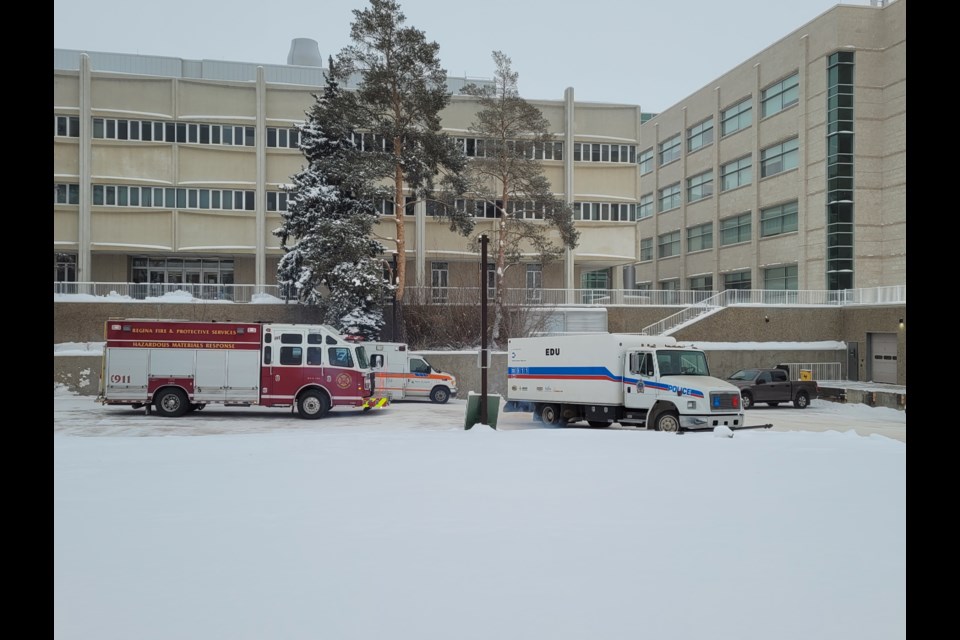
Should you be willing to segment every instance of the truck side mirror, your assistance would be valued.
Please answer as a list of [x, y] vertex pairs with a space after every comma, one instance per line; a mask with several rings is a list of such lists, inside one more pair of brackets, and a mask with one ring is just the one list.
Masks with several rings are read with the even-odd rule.
[[371, 356], [371, 368], [378, 368], [383, 366], [383, 360], [384, 358], [382, 354], [375, 354]]

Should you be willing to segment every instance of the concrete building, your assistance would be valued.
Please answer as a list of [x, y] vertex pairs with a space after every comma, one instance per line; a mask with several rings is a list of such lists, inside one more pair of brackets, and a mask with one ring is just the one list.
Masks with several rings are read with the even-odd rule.
[[837, 5], [641, 126], [639, 227], [641, 238], [639, 263], [636, 267], [636, 288], [658, 290], [795, 289], [834, 290], [906, 285], [906, 1], [868, 5]]
[[[880, 6], [836, 6], [661, 114], [643, 114], [640, 106], [577, 102], [571, 87], [560, 100], [527, 99], [548, 118], [557, 141], [542, 153], [543, 168], [557, 195], [573, 205], [582, 242], [560, 262], [543, 266], [532, 262], [508, 273], [507, 288], [577, 290], [844, 289], [906, 284], [905, 0]], [[323, 80], [318, 43], [299, 37], [292, 42], [286, 66], [54, 49], [54, 236], [55, 282], [91, 282], [273, 286], [281, 249], [273, 231], [286, 200], [281, 188], [302, 165], [294, 125], [302, 120]], [[419, 203], [411, 208], [406, 226], [408, 286], [475, 286], [478, 255]], [[480, 150], [467, 131], [478, 109], [475, 99], [455, 94], [441, 122], [469, 156]], [[396, 233], [387, 203], [377, 234], [390, 252]], [[477, 233], [493, 228], [492, 212], [478, 213]], [[447, 85], [455, 93], [471, 78], [450, 78]]]
[[[54, 50], [54, 233], [55, 281], [273, 286], [281, 247], [272, 230], [278, 227], [287, 196], [280, 190], [303, 165], [295, 128], [323, 83], [322, 68], [302, 64], [266, 65], [108, 53]], [[639, 242], [636, 215], [639, 187], [636, 160], [642, 115], [639, 106], [575, 102], [572, 88], [560, 100], [532, 101], [550, 121], [557, 141], [542, 151], [544, 169], [558, 195], [573, 205], [581, 217], [582, 243], [561, 262], [517, 274], [511, 286], [578, 288], [582, 273], [599, 270], [614, 273], [612, 284], [622, 289], [624, 268], [635, 264]], [[433, 219], [422, 202], [410, 207], [406, 224], [408, 285], [453, 287], [476, 282], [477, 254], [469, 252], [468, 239], [450, 232], [447, 223]], [[456, 94], [443, 114], [444, 126], [470, 156], [482, 149], [467, 132], [478, 108], [476, 99]], [[288, 60], [301, 63], [320, 62], [316, 42], [295, 38]], [[381, 203], [383, 214], [377, 233], [389, 252], [395, 247], [396, 230], [390, 203]], [[493, 228], [493, 212], [478, 212], [477, 234]], [[454, 93], [471, 78], [449, 78], [448, 86]]]

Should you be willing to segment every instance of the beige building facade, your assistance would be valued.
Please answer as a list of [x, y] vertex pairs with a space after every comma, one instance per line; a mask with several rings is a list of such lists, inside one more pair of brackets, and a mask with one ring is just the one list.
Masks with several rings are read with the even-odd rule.
[[906, 285], [906, 0], [885, 4], [836, 6], [641, 126], [639, 227], [643, 254], [635, 270], [637, 288], [696, 290], [757, 289], [837, 290]]
[[[55, 50], [54, 89], [54, 234], [56, 281], [275, 285], [276, 265], [283, 251], [272, 231], [280, 225], [286, 197], [281, 188], [304, 166], [294, 130], [324, 83], [320, 67], [264, 65]], [[636, 213], [639, 184], [635, 161], [641, 122], [640, 106], [576, 102], [571, 88], [560, 101], [532, 101], [550, 122], [557, 142], [542, 153], [543, 168], [557, 195], [583, 212], [581, 244], [558, 263], [531, 267], [539, 272], [532, 287], [577, 288], [581, 272], [601, 270], [617, 274], [611, 284], [623, 288], [622, 273], [636, 261], [638, 243]], [[448, 224], [428, 215], [425, 203], [410, 205], [405, 230], [409, 285], [476, 286], [478, 255], [469, 250], [469, 239], [449, 231]], [[479, 149], [468, 131], [478, 109], [476, 99], [455, 94], [442, 119], [445, 128], [471, 156]], [[391, 208], [385, 205], [376, 233], [385, 246], [387, 259], [395, 247], [396, 228]], [[492, 231], [495, 218], [478, 217], [475, 234]], [[527, 274], [516, 267], [509, 286], [525, 287]], [[450, 78], [452, 90], [468, 80]]]
[[[898, 0], [882, 7], [838, 5], [655, 118], [636, 105], [577, 102], [572, 87], [558, 100], [527, 99], [542, 111], [557, 139], [552, 148], [537, 152], [555, 193], [573, 206], [582, 241], [558, 263], [518, 265], [507, 273], [508, 288], [578, 289], [844, 289], [906, 284], [906, 174], [905, 1]], [[257, 64], [54, 49], [54, 281], [273, 286], [281, 248], [272, 230], [278, 227], [286, 198], [281, 189], [303, 165], [294, 130], [323, 84], [322, 68], [308, 64]], [[405, 220], [408, 286], [476, 286], [478, 254], [470, 251], [468, 239], [453, 233], [417, 202]], [[473, 98], [456, 95], [442, 115], [444, 129], [459, 141], [468, 156], [481, 152], [468, 131], [479, 106]], [[397, 230], [386, 207], [376, 232], [390, 256]], [[478, 213], [476, 233], [493, 230], [495, 220]], [[450, 77], [448, 85], [454, 95], [468, 79]]]

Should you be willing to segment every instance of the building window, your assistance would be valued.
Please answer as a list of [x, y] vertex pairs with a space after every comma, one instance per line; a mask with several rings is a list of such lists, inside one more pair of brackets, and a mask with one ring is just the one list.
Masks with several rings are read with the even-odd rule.
[[761, 177], [763, 178], [775, 175], [798, 167], [799, 159], [799, 138], [793, 138], [791, 139], [764, 149], [760, 151], [761, 173]]
[[761, 113], [763, 118], [773, 115], [799, 102], [799, 74], [795, 73], [790, 76], [768, 87], [761, 92]]
[[844, 51], [829, 55], [827, 63], [827, 103], [826, 206], [827, 228], [826, 234], [827, 256], [826, 264], [827, 286], [828, 290], [841, 290], [854, 288], [854, 192], [853, 187], [854, 165], [854, 51]]
[[763, 288], [767, 290], [798, 290], [798, 269], [797, 265], [788, 265], [786, 266], [768, 268], [763, 270], [764, 286]]
[[689, 278], [688, 290], [694, 291], [709, 292], [713, 290], [713, 279], [712, 275], [704, 275], [702, 276], [697, 276]]
[[[138, 120], [106, 118], [93, 118], [92, 138], [99, 139], [151, 142], [185, 143], [207, 145], [242, 146], [253, 146], [255, 141], [255, 128], [221, 124], [177, 123], [165, 121]], [[298, 133], [294, 130], [268, 128], [268, 146], [287, 146], [291, 148], [299, 148], [291, 142], [298, 141]], [[278, 144], [282, 139], [287, 145]], [[270, 144], [271, 139], [275, 144]]]
[[687, 252], [694, 252], [713, 248], [713, 222], [687, 228]]
[[[663, 280], [658, 282], [658, 289], [662, 291], [680, 291], [680, 284], [679, 279], [670, 279], [668, 280]], [[676, 297], [667, 296], [663, 298], [663, 301], [667, 303], [676, 303]]]
[[659, 164], [662, 166], [680, 158], [681, 152], [681, 136], [678, 134], [659, 144]]
[[748, 290], [752, 288], [750, 271], [739, 271], [741, 272], [728, 273], [723, 275], [723, 284], [724, 290], [732, 289], [737, 290]]
[[54, 282], [77, 282], [77, 256], [74, 254], [55, 252], [55, 273]]
[[721, 176], [721, 190], [726, 191], [750, 184], [752, 180], [752, 159], [749, 155], [721, 166], [720, 172]]
[[714, 126], [712, 116], [706, 120], [692, 127], [687, 130], [687, 149], [689, 153], [700, 149], [712, 143]]
[[446, 302], [448, 296], [449, 278], [449, 266], [448, 262], [431, 262], [431, 284], [432, 298], [433, 302]]
[[649, 193], [641, 196], [638, 208], [638, 219], [644, 219], [652, 216], [654, 212], [653, 193]]
[[238, 210], [251, 211], [255, 209], [255, 192], [237, 190], [170, 188], [122, 185], [107, 185], [93, 184], [92, 189], [92, 204], [96, 206], [112, 206], [128, 208], [160, 208]]
[[653, 148], [649, 148], [641, 153], [638, 158], [638, 163], [641, 175], [643, 175], [652, 172], [654, 167], [654, 155]]
[[636, 163], [636, 147], [632, 145], [624, 145], [600, 143], [574, 143], [574, 161], [593, 162]]
[[525, 294], [526, 301], [538, 303], [542, 301], [543, 288], [542, 281], [542, 265], [538, 264], [526, 264]]
[[80, 133], [79, 124], [79, 117], [75, 116], [59, 116], [55, 115], [55, 131], [54, 135], [58, 137], [79, 137]]
[[726, 109], [721, 112], [721, 135], [726, 136], [746, 128], [752, 124], [752, 98], [746, 98], [740, 102]]
[[289, 128], [267, 127], [267, 148], [280, 148], [299, 149], [299, 130], [295, 128]]
[[767, 237], [797, 231], [798, 227], [798, 201], [788, 203], [760, 210], [760, 237]]
[[663, 189], [659, 190], [659, 211], [660, 213], [679, 208], [681, 204], [681, 196], [680, 183], [676, 183]]
[[[508, 140], [502, 149], [498, 151], [499, 142], [487, 139], [459, 137], [454, 139], [457, 147], [466, 157], [497, 157], [501, 151], [507, 155], [516, 154], [529, 158], [539, 160], [563, 160], [563, 141], [550, 141], [534, 142], [527, 140]], [[383, 141], [381, 145], [368, 146], [365, 141], [363, 149], [391, 150], [392, 146], [387, 141]], [[575, 156], [575, 160], [582, 159]], [[583, 159], [589, 161], [589, 157]]]
[[681, 245], [680, 230], [662, 234], [658, 238], [658, 258], [666, 258], [680, 255], [681, 249]]
[[721, 246], [731, 245], [751, 240], [751, 222], [752, 214], [748, 212], [734, 217], [725, 219], [720, 221]]
[[288, 201], [289, 193], [282, 191], [269, 191], [266, 193], [267, 199], [266, 206], [266, 210], [272, 212], [281, 211], [279, 212], [288, 211]]
[[176, 284], [193, 293], [194, 297], [208, 299], [232, 299], [232, 292], [220, 285], [232, 285], [234, 281], [234, 261], [214, 258], [153, 258], [134, 256], [131, 262], [131, 282], [143, 285], [132, 289], [134, 297], [141, 299], [147, 296], [160, 296], [167, 290], [163, 284]]
[[642, 238], [640, 244], [640, 261], [643, 262], [653, 261], [653, 238]]
[[54, 204], [79, 204], [79, 184], [70, 184], [54, 183]]
[[691, 203], [713, 196], [713, 171], [711, 170], [687, 179], [687, 201]]
[[581, 293], [581, 303], [586, 304], [595, 304], [599, 298], [605, 297], [609, 295], [607, 291], [609, 287], [609, 274], [607, 269], [589, 271], [581, 273], [581, 289], [585, 290]]
[[636, 221], [637, 207], [636, 203], [575, 202], [573, 205], [573, 220], [623, 221]]

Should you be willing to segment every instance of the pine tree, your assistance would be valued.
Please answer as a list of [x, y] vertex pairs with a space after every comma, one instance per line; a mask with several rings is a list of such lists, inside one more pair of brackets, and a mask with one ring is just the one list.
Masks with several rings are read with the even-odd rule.
[[[463, 173], [466, 161], [462, 152], [457, 149], [452, 138], [440, 130], [440, 111], [449, 104], [450, 94], [446, 87], [447, 72], [440, 66], [437, 43], [427, 41], [424, 32], [404, 25], [406, 18], [395, 0], [370, 0], [370, 8], [352, 11], [355, 17], [350, 34], [353, 44], [344, 48], [338, 55], [339, 80], [359, 73], [359, 84], [351, 96], [357, 125], [378, 140], [383, 139], [388, 162], [374, 161], [378, 177], [391, 183], [396, 229], [397, 273], [396, 296], [401, 302], [406, 284], [406, 249], [405, 234], [406, 186], [416, 200], [427, 199], [449, 202], [464, 189]], [[448, 205], [433, 208], [433, 215], [449, 220], [451, 230], [467, 236], [473, 228], [473, 217]]]
[[392, 287], [384, 277], [383, 246], [371, 236], [372, 228], [379, 218], [373, 202], [383, 192], [375, 187], [370, 158], [357, 149], [353, 141], [351, 102], [339, 84], [332, 59], [323, 94], [314, 96], [316, 102], [306, 114], [306, 121], [299, 126], [300, 146], [308, 165], [292, 177], [292, 185], [285, 189], [288, 195], [287, 210], [281, 213], [282, 225], [273, 232], [280, 240], [285, 253], [278, 264], [278, 282], [303, 304], [316, 305], [321, 309], [326, 323], [345, 333], [360, 335], [368, 339], [377, 339], [384, 324], [382, 301]]
[[469, 196], [497, 209], [495, 228], [491, 238], [495, 265], [494, 320], [491, 327], [494, 345], [499, 340], [504, 317], [504, 289], [502, 283], [508, 268], [533, 255], [543, 265], [559, 258], [565, 250], [575, 248], [579, 241], [570, 206], [556, 197], [539, 161], [535, 159], [537, 151], [553, 141], [548, 122], [537, 108], [519, 96], [517, 86], [518, 73], [512, 71], [511, 60], [499, 50], [492, 53], [496, 68], [494, 87], [469, 85], [461, 93], [476, 97], [481, 107], [469, 129], [472, 134], [485, 141], [485, 156], [471, 159], [468, 170]]

